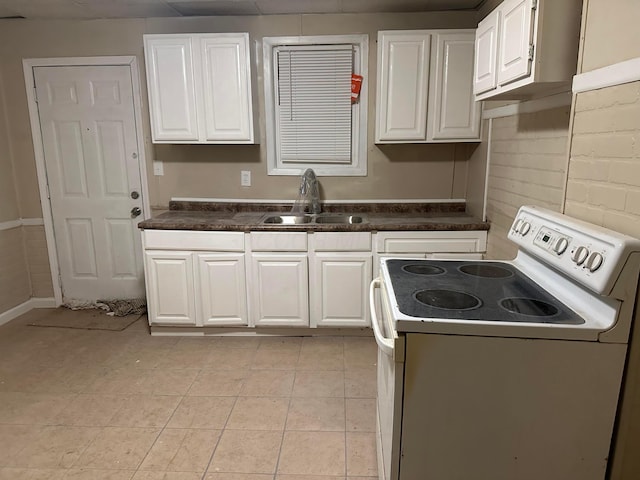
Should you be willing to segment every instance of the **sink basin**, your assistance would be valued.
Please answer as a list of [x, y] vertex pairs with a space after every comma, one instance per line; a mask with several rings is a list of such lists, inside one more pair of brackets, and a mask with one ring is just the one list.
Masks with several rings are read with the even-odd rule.
[[358, 215], [352, 215], [345, 213], [337, 213], [333, 214], [319, 214], [315, 215], [309, 214], [304, 215], [286, 214], [279, 215], [275, 214], [268, 214], [262, 221], [263, 224], [281, 225], [300, 225], [313, 223], [318, 224], [341, 224], [345, 225], [352, 224], [360, 224], [365, 222], [365, 217]]
[[299, 215], [275, 215], [273, 216], [269, 216], [262, 222], [268, 224], [280, 224], [291, 225], [311, 223], [312, 218], [311, 216]]
[[322, 224], [358, 224], [363, 223], [364, 220], [362, 216], [351, 215], [345, 214], [343, 215], [337, 214], [335, 215], [329, 215], [317, 216], [315, 219], [315, 223]]

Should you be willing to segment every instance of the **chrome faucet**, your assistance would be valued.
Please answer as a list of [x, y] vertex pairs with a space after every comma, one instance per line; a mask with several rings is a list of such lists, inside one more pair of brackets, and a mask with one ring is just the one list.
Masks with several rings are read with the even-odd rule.
[[299, 191], [300, 197], [304, 197], [310, 204], [310, 213], [315, 214], [321, 213], [321, 208], [319, 190], [319, 183], [312, 168], [307, 168], [304, 172], [301, 178], [301, 182]]

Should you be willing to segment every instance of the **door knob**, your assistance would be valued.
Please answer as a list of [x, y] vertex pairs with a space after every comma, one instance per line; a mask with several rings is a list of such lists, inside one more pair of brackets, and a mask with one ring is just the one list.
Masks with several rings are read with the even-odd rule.
[[131, 210], [131, 218], [134, 218], [138, 216], [142, 213], [140, 208], [138, 207], [133, 207]]

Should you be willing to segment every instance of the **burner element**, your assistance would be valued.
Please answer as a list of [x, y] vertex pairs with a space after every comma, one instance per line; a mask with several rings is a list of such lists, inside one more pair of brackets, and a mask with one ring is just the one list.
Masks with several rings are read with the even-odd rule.
[[460, 271], [468, 275], [489, 278], [507, 278], [513, 276], [513, 272], [504, 268], [495, 265], [477, 264], [467, 264], [459, 267]]
[[427, 264], [409, 264], [402, 267], [402, 270], [408, 273], [419, 275], [438, 275], [444, 273], [445, 269], [435, 266]]
[[451, 290], [429, 289], [419, 291], [414, 294], [416, 300], [421, 303], [437, 308], [452, 310], [469, 310], [477, 308], [482, 304], [480, 299], [472, 295], [462, 292]]
[[559, 313], [558, 308], [548, 303], [539, 300], [527, 298], [505, 298], [500, 301], [500, 306], [510, 312], [523, 315], [542, 317], [547, 317], [555, 315]]

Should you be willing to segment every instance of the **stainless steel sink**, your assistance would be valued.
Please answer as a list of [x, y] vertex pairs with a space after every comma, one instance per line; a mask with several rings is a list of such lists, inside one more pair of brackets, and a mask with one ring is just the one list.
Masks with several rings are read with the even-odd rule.
[[318, 224], [359, 224], [364, 222], [364, 218], [361, 216], [345, 214], [336, 214], [332, 215], [319, 215], [315, 217], [314, 221]]
[[358, 215], [336, 213], [334, 214], [319, 214], [315, 215], [307, 214], [298, 215], [292, 214], [267, 214], [262, 221], [263, 224], [282, 225], [301, 225], [313, 223], [318, 224], [360, 224], [366, 222], [365, 217]]
[[263, 220], [263, 223], [270, 224], [274, 224], [293, 225], [310, 223], [312, 221], [312, 217], [307, 215], [272, 215], [274, 216], [269, 216]]

